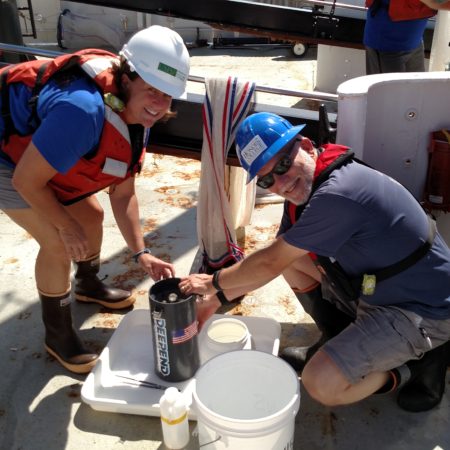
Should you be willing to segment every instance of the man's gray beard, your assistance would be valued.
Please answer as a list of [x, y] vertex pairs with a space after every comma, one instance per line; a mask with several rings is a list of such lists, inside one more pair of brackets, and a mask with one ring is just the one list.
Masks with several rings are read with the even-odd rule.
[[305, 195], [304, 200], [297, 203], [298, 202], [293, 203], [296, 204], [298, 206], [303, 205], [307, 203], [311, 195], [312, 189], [312, 182], [309, 184], [308, 191], [307, 195]]

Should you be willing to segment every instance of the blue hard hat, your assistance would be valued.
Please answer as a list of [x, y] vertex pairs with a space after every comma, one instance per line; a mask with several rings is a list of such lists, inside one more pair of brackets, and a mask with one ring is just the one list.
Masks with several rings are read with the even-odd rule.
[[305, 124], [294, 126], [287, 120], [273, 113], [261, 112], [252, 115], [246, 118], [239, 127], [236, 134], [236, 150], [241, 165], [248, 173], [247, 183], [253, 179], [261, 168], [293, 139], [296, 137], [305, 126]]

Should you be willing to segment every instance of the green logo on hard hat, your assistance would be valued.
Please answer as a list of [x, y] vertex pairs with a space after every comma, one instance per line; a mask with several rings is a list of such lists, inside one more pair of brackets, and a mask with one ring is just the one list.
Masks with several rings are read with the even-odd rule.
[[161, 62], [160, 62], [157, 69], [172, 76], [178, 78], [183, 81], [187, 80], [186, 79], [186, 74], [185, 74], [174, 68], [168, 65]]

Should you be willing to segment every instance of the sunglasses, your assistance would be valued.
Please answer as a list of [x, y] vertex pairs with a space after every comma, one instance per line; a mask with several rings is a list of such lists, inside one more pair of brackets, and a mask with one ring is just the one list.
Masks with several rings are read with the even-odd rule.
[[290, 155], [296, 144], [296, 143], [302, 139], [299, 137], [295, 139], [288, 152], [288, 153], [283, 155], [278, 161], [270, 172], [265, 175], [258, 177], [256, 183], [260, 188], [264, 189], [268, 189], [274, 185], [275, 181], [274, 175], [283, 175], [288, 172], [292, 165], [292, 159]]

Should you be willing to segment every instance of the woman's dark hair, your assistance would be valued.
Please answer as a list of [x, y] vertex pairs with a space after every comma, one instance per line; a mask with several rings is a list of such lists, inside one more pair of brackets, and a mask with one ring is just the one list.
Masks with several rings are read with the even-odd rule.
[[[118, 90], [118, 96], [126, 105], [129, 99], [129, 92], [122, 83], [122, 75], [126, 75], [131, 81], [133, 81], [140, 77], [137, 72], [131, 69], [128, 63], [124, 57], [120, 55], [120, 60], [119, 64], [115, 64], [112, 69], [114, 80]], [[169, 109], [163, 117], [158, 121], [162, 122], [166, 122], [170, 119], [176, 117], [177, 113]]]

